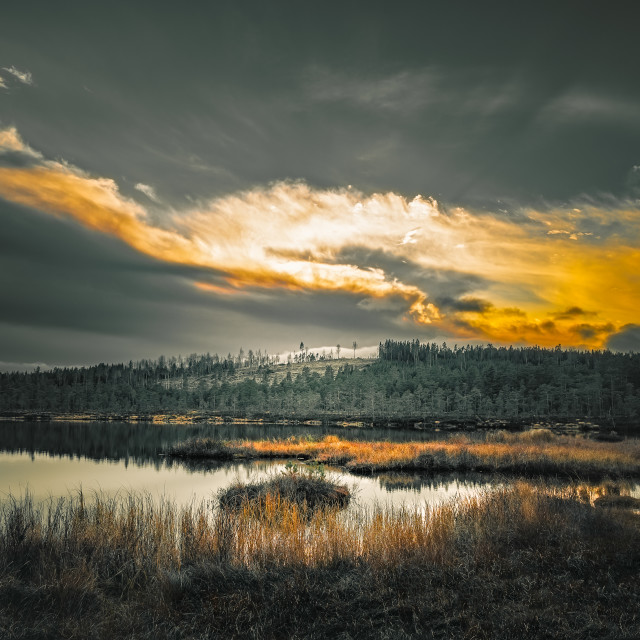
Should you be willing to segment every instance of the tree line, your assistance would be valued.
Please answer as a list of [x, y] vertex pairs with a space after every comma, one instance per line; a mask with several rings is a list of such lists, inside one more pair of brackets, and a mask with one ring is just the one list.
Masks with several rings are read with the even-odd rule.
[[24, 411], [68, 413], [91, 412], [118, 414], [144, 414], [198, 410], [225, 416], [310, 419], [345, 418], [378, 421], [405, 419], [425, 421], [446, 418], [586, 418], [590, 419], [617, 418], [636, 419], [640, 414], [640, 354], [525, 347], [466, 346], [387, 340], [379, 345], [378, 358], [358, 367], [349, 360], [336, 360], [300, 350], [300, 354], [281, 364], [278, 358], [259, 352], [222, 357], [211, 354], [114, 364], [101, 364], [89, 367], [57, 368], [45, 371], [0, 374], [0, 412]]

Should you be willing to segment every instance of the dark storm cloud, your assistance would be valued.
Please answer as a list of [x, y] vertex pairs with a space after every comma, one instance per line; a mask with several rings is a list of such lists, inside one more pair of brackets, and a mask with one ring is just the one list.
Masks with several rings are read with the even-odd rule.
[[454, 299], [446, 296], [442, 296], [436, 299], [438, 305], [441, 309], [454, 311], [465, 312], [484, 313], [492, 309], [494, 306], [491, 302], [476, 298]]
[[7, 362], [44, 362], [52, 364], [83, 364], [101, 360], [127, 360], [131, 358], [154, 357], [162, 353], [222, 351], [247, 337], [252, 323], [210, 294], [197, 290], [192, 284], [197, 280], [217, 281], [215, 271], [169, 264], [145, 257], [113, 238], [89, 231], [68, 222], [0, 201], [0, 289], [3, 293], [3, 302], [0, 312], [0, 360]]
[[583, 340], [588, 341], [592, 340], [593, 338], [603, 334], [610, 334], [615, 330], [615, 326], [611, 323], [604, 323], [596, 325], [587, 323], [581, 323], [581, 324], [573, 326], [569, 329], [579, 335]]
[[[101, 8], [85, 3], [32, 2], [7, 4], [1, 17], [0, 116], [2, 127], [13, 127], [39, 153], [9, 148], [0, 158], [0, 166], [24, 170], [58, 158], [90, 176], [112, 178], [122, 194], [144, 204], [148, 219], [162, 227], [173, 212], [206, 204], [209, 198], [290, 178], [331, 190], [351, 184], [366, 193], [394, 191], [411, 199], [417, 192], [450, 203], [486, 208], [508, 221], [532, 225], [521, 212], [531, 203], [575, 202], [620, 209], [638, 196], [640, 86], [631, 63], [637, 56], [637, 6], [628, 2], [606, 11], [597, 2], [544, 3], [416, 3], [398, 7], [374, 0], [361, 6], [346, 3], [195, 3], [180, 12], [172, 5], [115, 1]], [[75, 362], [169, 351], [228, 350], [230, 343], [285, 345], [302, 328], [328, 344], [349, 339], [349, 327], [360, 326], [365, 340], [406, 331], [396, 323], [408, 304], [401, 295], [380, 299], [325, 292], [294, 293], [274, 288], [266, 292], [250, 287], [221, 296], [196, 288], [194, 282], [224, 287], [223, 273], [146, 258], [111, 238], [11, 205], [0, 205], [1, 361]], [[336, 263], [381, 269], [386, 276], [418, 287], [461, 328], [455, 313], [505, 314], [474, 293], [495, 283], [474, 273], [423, 267], [385, 252], [350, 246], [336, 257]], [[627, 221], [614, 216], [581, 218], [579, 228], [557, 227], [562, 234], [548, 239], [561, 245], [573, 233], [580, 242], [595, 244], [629, 235]], [[571, 308], [546, 317], [574, 324], [576, 334], [589, 337], [605, 330]], [[610, 340], [632, 340], [635, 325]], [[519, 292], [529, 302], [532, 291]], [[551, 319], [541, 329], [553, 330]]]
[[608, 348], [615, 351], [632, 352], [640, 352], [640, 325], [634, 324], [627, 324], [619, 332], [615, 333], [608, 338], [607, 343]]
[[49, 218], [23, 208], [0, 202], [0, 222], [3, 232], [0, 239], [0, 287], [5, 294], [0, 320], [15, 324], [72, 329], [102, 333], [106, 335], [132, 335], [161, 338], [167, 335], [171, 325], [180, 318], [183, 305], [197, 305], [202, 295], [184, 286], [185, 278], [192, 274], [188, 268], [170, 265], [145, 258], [114, 239], [85, 230], [67, 222]]
[[559, 320], [566, 320], [583, 316], [594, 316], [598, 314], [595, 312], [587, 311], [577, 306], [573, 306], [563, 311], [557, 312], [550, 314], [554, 319]]
[[[375, 340], [376, 336], [385, 335], [390, 331], [397, 332], [398, 313], [406, 310], [406, 301], [388, 315], [383, 313], [370, 313], [366, 306], [355, 304], [352, 295], [326, 292], [298, 293], [281, 291], [276, 293], [270, 300], [259, 299], [244, 299], [239, 298], [226, 301], [227, 305], [235, 311], [254, 316], [265, 331], [270, 331], [273, 325], [314, 328], [314, 335], [321, 329], [325, 329], [332, 336], [356, 331], [360, 336]], [[415, 334], [417, 328], [413, 325], [408, 333]]]
[[0, 153], [0, 167], [21, 168], [27, 168], [37, 166], [41, 161], [38, 157], [19, 151], [6, 150]]
[[427, 3], [393, 11], [386, 3], [372, 2], [364, 9], [342, 4], [313, 7], [287, 2], [243, 6], [198, 5], [198, 11], [178, 13], [158, 4], [151, 13], [136, 5], [114, 2], [96, 20], [93, 12], [76, 4], [57, 8], [53, 30], [48, 5], [34, 4], [25, 23], [21, 9], [6, 8], [1, 27], [5, 47], [17, 69], [29, 69], [39, 80], [36, 89], [11, 95], [3, 108], [5, 119], [18, 125], [25, 138], [44, 150], [98, 174], [124, 177], [130, 184], [157, 185], [158, 195], [171, 201], [215, 194], [287, 177], [301, 177], [318, 186], [352, 183], [363, 188], [440, 195], [449, 200], [488, 202], [508, 195], [519, 198], [564, 198], [593, 190], [620, 191], [631, 165], [637, 164], [638, 132], [632, 117], [638, 110], [640, 91], [628, 68], [636, 52], [634, 9], [630, 3], [604, 15], [599, 4], [591, 2], [528, 6], [466, 4], [464, 8]]
[[395, 278], [420, 288], [428, 294], [430, 300], [445, 310], [464, 311], [482, 311], [492, 306], [490, 302], [466, 297], [472, 291], [489, 286], [492, 282], [476, 274], [446, 269], [425, 268], [406, 258], [402, 258], [382, 250], [371, 250], [370, 248], [354, 245], [343, 249], [334, 256], [334, 262], [339, 263], [356, 264], [363, 268], [375, 268], [382, 269], [390, 280]]
[[0, 200], [0, 289], [3, 293], [3, 303], [0, 313], [0, 360], [14, 364], [8, 368], [20, 368], [20, 363], [84, 364], [99, 360], [125, 360], [142, 357], [154, 357], [162, 353], [223, 351], [241, 344], [285, 350], [303, 334], [331, 344], [337, 338], [347, 340], [357, 326], [357, 340], [374, 342], [381, 336], [397, 332], [396, 315], [372, 314], [357, 305], [348, 294], [306, 293], [272, 290], [266, 293], [249, 289], [230, 296], [217, 296], [194, 287], [195, 282], [220, 283], [215, 271], [165, 263], [141, 255], [115, 239], [81, 228], [70, 222], [50, 217]]

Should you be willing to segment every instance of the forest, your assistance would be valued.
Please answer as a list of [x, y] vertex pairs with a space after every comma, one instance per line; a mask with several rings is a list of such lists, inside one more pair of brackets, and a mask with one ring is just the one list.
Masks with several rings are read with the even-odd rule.
[[377, 359], [362, 360], [310, 352], [303, 346], [285, 362], [261, 352], [222, 356], [210, 354], [113, 364], [0, 374], [0, 412], [6, 416], [22, 412], [138, 415], [197, 412], [220, 416], [274, 419], [354, 419], [376, 422], [399, 420], [431, 421], [439, 419], [618, 419], [635, 420], [640, 414], [640, 354], [535, 347], [453, 346], [442, 344], [387, 340], [379, 344]]

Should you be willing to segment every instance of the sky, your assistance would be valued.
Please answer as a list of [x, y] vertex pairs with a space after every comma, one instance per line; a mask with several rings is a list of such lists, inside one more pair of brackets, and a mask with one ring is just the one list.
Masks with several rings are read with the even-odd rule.
[[0, 369], [77, 365], [192, 353], [237, 353], [240, 347], [283, 354], [303, 343], [314, 350], [352, 344], [371, 347], [388, 338], [467, 344], [482, 343], [640, 350], [640, 62], [637, 44], [638, 4], [633, 2], [415, 2], [120, 2], [26, 2], [3, 7], [0, 39]]

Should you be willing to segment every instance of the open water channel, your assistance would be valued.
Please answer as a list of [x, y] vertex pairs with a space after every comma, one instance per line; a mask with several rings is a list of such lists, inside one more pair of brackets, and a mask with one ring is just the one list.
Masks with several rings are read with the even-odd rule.
[[[195, 425], [65, 422], [23, 422], [1, 421], [0, 426], [0, 501], [10, 496], [19, 497], [28, 491], [36, 501], [73, 495], [81, 489], [86, 497], [98, 491], [105, 495], [124, 494], [129, 492], [146, 493], [157, 499], [166, 498], [180, 504], [198, 503], [214, 499], [218, 490], [236, 481], [253, 482], [284, 469], [284, 463], [266, 461], [190, 464], [163, 456], [162, 452], [173, 443], [193, 437], [207, 436], [225, 439], [243, 438], [250, 439], [277, 438], [309, 434], [318, 436], [332, 434], [351, 439], [407, 441], [447, 437], [443, 434], [424, 431], [371, 430], [255, 424], [233, 425], [227, 424]], [[383, 474], [372, 477], [356, 476], [337, 469], [327, 469], [328, 474], [348, 486], [354, 494], [356, 507], [379, 505], [418, 507], [464, 497], [505, 484], [508, 480], [485, 474], [448, 474], [427, 476], [402, 474]], [[629, 485], [630, 494], [640, 498], [640, 485]]]

